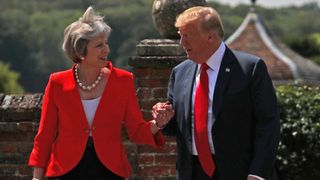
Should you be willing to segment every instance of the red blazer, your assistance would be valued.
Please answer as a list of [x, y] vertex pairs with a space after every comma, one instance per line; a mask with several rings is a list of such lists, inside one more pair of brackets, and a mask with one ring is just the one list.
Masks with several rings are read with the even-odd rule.
[[[34, 146], [30, 156], [29, 163], [30, 166], [41, 167], [46, 169], [45, 176], [59, 176], [64, 174], [74, 168], [79, 162], [85, 150], [90, 130], [76, 85], [72, 69], [52, 74], [45, 90], [39, 129], [34, 141]], [[122, 142], [122, 136], [121, 129], [124, 124], [128, 135], [133, 142], [141, 144], [148, 144], [154, 147], [160, 147], [164, 145], [164, 138], [161, 132], [153, 136], [150, 130], [150, 124], [143, 119], [137, 100], [133, 77], [132, 73], [117, 68], [113, 68], [111, 63], [109, 63], [111, 73], [96, 112], [91, 129], [96, 152], [99, 158], [106, 167], [117, 175], [124, 177], [129, 177], [131, 169], [126, 156], [125, 148]]]

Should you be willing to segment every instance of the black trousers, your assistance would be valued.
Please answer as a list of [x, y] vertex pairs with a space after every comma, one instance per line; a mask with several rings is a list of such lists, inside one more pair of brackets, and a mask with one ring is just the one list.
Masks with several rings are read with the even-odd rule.
[[86, 149], [84, 154], [78, 165], [73, 169], [67, 173], [61, 176], [57, 177], [50, 177], [47, 179], [52, 180], [124, 180], [124, 178], [117, 175], [112, 172], [103, 165], [98, 158], [94, 148], [93, 143], [92, 137], [89, 137]]
[[[219, 174], [218, 169], [216, 166], [214, 173], [212, 177], [209, 177], [203, 170], [200, 163], [198, 156], [194, 156], [193, 154], [192, 159], [193, 157], [193, 163], [192, 176], [192, 180], [219, 180]], [[213, 159], [214, 161], [214, 157], [213, 155]]]

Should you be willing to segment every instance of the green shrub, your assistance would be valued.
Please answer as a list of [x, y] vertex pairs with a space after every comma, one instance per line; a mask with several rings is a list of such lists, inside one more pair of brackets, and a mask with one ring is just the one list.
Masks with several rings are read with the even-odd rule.
[[281, 140], [277, 160], [277, 164], [279, 167], [279, 172], [282, 180], [299, 180], [304, 179], [309, 180], [320, 179], [320, 100], [320, 86], [310, 86], [296, 83], [296, 84], [277, 86], [277, 93], [280, 109], [281, 131]]
[[19, 84], [18, 80], [20, 75], [18, 74], [20, 73], [11, 70], [10, 68], [10, 64], [7, 64], [3, 63], [0, 59], [0, 93], [11, 93], [20, 94], [24, 92], [24, 91], [23, 87]]

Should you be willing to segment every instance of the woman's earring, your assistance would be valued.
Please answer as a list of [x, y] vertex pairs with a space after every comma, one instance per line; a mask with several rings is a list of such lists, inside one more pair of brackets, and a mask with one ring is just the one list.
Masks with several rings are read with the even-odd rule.
[[84, 58], [84, 57], [80, 57], [80, 58], [83, 62]]

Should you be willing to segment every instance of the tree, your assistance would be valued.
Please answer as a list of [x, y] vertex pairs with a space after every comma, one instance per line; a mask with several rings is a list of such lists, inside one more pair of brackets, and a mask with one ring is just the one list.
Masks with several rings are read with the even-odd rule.
[[[110, 25], [113, 30], [109, 40], [111, 51], [109, 58], [113, 62], [114, 66], [126, 69], [131, 70], [127, 63], [130, 56], [136, 55], [136, 46], [141, 40], [149, 38], [161, 38], [154, 26], [152, 22], [151, 10], [153, 1], [149, 0], [131, 0], [129, 4], [127, 0], [67, 0], [30, 0], [26, 1], [20, 0], [0, 0], [1, 11], [0, 16], [0, 58], [6, 63], [10, 63], [11, 69], [21, 74], [20, 82], [26, 92], [43, 92], [49, 76], [52, 72], [64, 70], [70, 67], [71, 61], [66, 58], [61, 49], [63, 38], [63, 31], [66, 26], [80, 17], [90, 4], [103, 16], [105, 21]], [[257, 11], [264, 20], [269, 30], [288, 45], [298, 37], [308, 37], [313, 34], [319, 32], [320, 21], [306, 21], [319, 16], [319, 6], [311, 4], [300, 8], [294, 7], [290, 7], [275, 9], [269, 9], [257, 6]], [[208, 5], [214, 7], [221, 15], [225, 28], [225, 36], [226, 40], [239, 26], [251, 7], [247, 5], [239, 5], [235, 7], [221, 4], [215, 1], [208, 1]], [[320, 54], [311, 52], [313, 53], [308, 58], [320, 63]], [[314, 42], [310, 44], [308, 39], [308, 45], [314, 46]], [[307, 52], [299, 48], [298, 52]], [[311, 49], [319, 48], [319, 44]]]
[[9, 64], [5, 64], [0, 61], [0, 93], [15, 93], [20, 94], [24, 92], [23, 88], [21, 86], [18, 82], [19, 77], [19, 73], [15, 72], [10, 70], [10, 66]]

